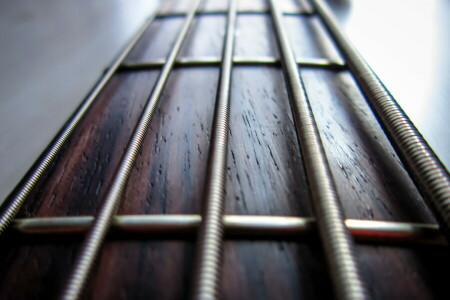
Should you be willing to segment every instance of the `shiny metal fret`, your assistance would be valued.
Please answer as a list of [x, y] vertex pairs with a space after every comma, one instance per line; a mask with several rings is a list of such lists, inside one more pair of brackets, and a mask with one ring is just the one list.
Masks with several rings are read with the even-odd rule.
[[219, 84], [213, 124], [211, 144], [209, 153], [208, 164], [205, 187], [205, 196], [202, 213], [203, 217], [200, 226], [197, 239], [197, 251], [195, 259], [194, 289], [193, 296], [194, 299], [217, 299], [220, 282], [221, 264], [221, 257], [223, 245], [223, 218], [224, 202], [226, 179], [226, 173], [228, 142], [231, 76], [233, 64], [233, 58], [234, 40], [236, 20], [236, 0], [230, 0], [228, 17]]
[[[296, 61], [297, 64], [304, 67], [337, 70], [347, 69], [344, 63], [340, 61], [335, 61], [324, 58], [304, 58]], [[175, 62], [175, 66], [179, 67], [206, 66], [219, 66], [222, 62], [219, 57], [210, 57], [206, 56], [204, 57], [184, 57], [178, 58]], [[281, 64], [281, 62], [278, 58], [262, 56], [253, 57], [233, 56], [233, 64], [236, 66], [248, 66], [269, 65], [273, 65], [277, 66]], [[120, 67], [120, 71], [127, 71], [147, 69], [159, 68], [165, 64], [165, 59], [159, 59], [145, 62], [131, 62], [123, 63]]]
[[[317, 228], [315, 219], [307, 217], [275, 216], [229, 215], [225, 215], [222, 219], [226, 238], [236, 238], [273, 240], [306, 237], [316, 235]], [[397, 243], [404, 245], [424, 245], [449, 246], [436, 224], [429, 224], [383, 221], [347, 219], [345, 223], [353, 238], [360, 242], [375, 242], [379, 245]], [[115, 233], [122, 234], [124, 239], [133, 234], [148, 234], [159, 239], [169, 239], [186, 235], [194, 238], [201, 221], [201, 215], [118, 215], [113, 218], [111, 228]], [[26, 236], [52, 236], [84, 234], [90, 227], [94, 219], [94, 216], [76, 216], [72, 217], [51, 217], [16, 219], [11, 226], [11, 234], [20, 234]]]
[[317, 12], [346, 59], [348, 66], [365, 95], [369, 103], [399, 156], [417, 185], [422, 195], [434, 213], [448, 240], [450, 240], [450, 175], [428, 144], [375, 74], [340, 29], [331, 13], [322, 0], [312, 0]]
[[365, 286], [360, 276], [353, 248], [353, 241], [344, 223], [344, 219], [335, 187], [316, 123], [306, 94], [303, 86], [303, 82], [297, 65], [283, 24], [282, 15], [275, 0], [270, 0], [272, 16], [278, 41], [290, 96], [291, 105], [297, 131], [297, 135], [304, 160], [306, 174], [310, 187], [314, 209], [317, 219], [321, 241], [325, 249], [325, 253], [335, 290], [340, 299], [367, 299]]
[[150, 122], [157, 107], [161, 94], [174, 65], [175, 59], [178, 54], [190, 28], [196, 12], [201, 0], [196, 0], [185, 22], [161, 72], [141, 117], [128, 145], [110, 189], [85, 239], [72, 271], [68, 282], [61, 297], [66, 300], [78, 299], [80, 297], [89, 274], [103, 242], [119, 204], [131, 171], [149, 126]]
[[[226, 15], [230, 12], [227, 10], [222, 10], [199, 10], [195, 15], [202, 16]], [[245, 10], [238, 10], [236, 13], [240, 15], [264, 15], [269, 13], [269, 10], [261, 9], [249, 9]], [[171, 18], [182, 17], [187, 14], [183, 12], [163, 12], [158, 14], [157, 13], [157, 18]], [[307, 9], [299, 10], [284, 11], [282, 15], [303, 15], [308, 16], [312, 15], [311, 10]]]

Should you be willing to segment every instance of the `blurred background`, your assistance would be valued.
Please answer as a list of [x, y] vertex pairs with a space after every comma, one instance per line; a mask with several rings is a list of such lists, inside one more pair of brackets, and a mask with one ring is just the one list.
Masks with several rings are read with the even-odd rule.
[[[154, 0], [98, 0], [94, 1], [52, 0], [30, 1], [24, 0], [8, 1], [2, 0], [0, 13], [0, 204], [5, 199], [77, 107], [108, 66], [157, 7], [160, 1]], [[450, 167], [450, 131], [446, 121], [450, 107], [450, 2], [443, 0], [339, 0], [329, 2], [347, 34], [431, 145], [446, 166]]]

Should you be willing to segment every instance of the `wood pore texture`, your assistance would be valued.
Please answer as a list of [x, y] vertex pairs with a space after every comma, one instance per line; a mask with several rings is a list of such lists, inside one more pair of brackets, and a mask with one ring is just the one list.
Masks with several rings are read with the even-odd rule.
[[[280, 66], [238, 66], [232, 70], [231, 103], [225, 213], [232, 214], [314, 216], [283, 72]], [[349, 71], [334, 71], [303, 67], [300, 71], [316, 119], [346, 218], [420, 222], [435, 222], [366, 103]], [[201, 212], [215, 101], [220, 67], [177, 67], [171, 74], [133, 169], [118, 214], [197, 214]], [[105, 87], [54, 163], [21, 209], [19, 217], [86, 215], [95, 214], [106, 194], [134, 128], [159, 74], [159, 69], [118, 72]], [[319, 239], [294, 241], [226, 240], [224, 246], [221, 291], [222, 299], [329, 299], [334, 296]], [[195, 245], [193, 240], [130, 239], [109, 240], [105, 243], [83, 296], [87, 299], [186, 299], [191, 291]], [[356, 246], [356, 254], [371, 295], [374, 299], [450, 299], [445, 276], [450, 267], [447, 249], [427, 247], [380, 246], [370, 244]], [[0, 259], [0, 299], [54, 299], [61, 292], [80, 246], [81, 237], [47, 241], [17, 240], [7, 236], [1, 238]], [[295, 55], [304, 58], [340, 58], [338, 51], [316, 16], [287, 16], [285, 21]], [[280, 56], [270, 15], [238, 15], [234, 54], [242, 56]], [[184, 21], [183, 17], [155, 19], [127, 59], [127, 63], [166, 58]], [[181, 57], [221, 56], [225, 32], [226, 16], [198, 16], [181, 50]], [[164, 11], [187, 11], [189, 1], [169, 1]], [[240, 1], [239, 9], [268, 8], [262, 1]], [[225, 8], [222, 1], [208, 1], [203, 5], [209, 9]], [[284, 9], [296, 8], [294, 2], [285, 1]]]

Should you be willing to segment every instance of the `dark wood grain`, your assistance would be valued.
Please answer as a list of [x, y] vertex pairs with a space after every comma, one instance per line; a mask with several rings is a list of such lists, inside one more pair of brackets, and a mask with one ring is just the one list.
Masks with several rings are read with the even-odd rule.
[[279, 57], [278, 47], [275, 43], [275, 37], [273, 29], [272, 21], [268, 15], [239, 15], [237, 18], [234, 54], [240, 56], [260, 56]]
[[367, 283], [369, 294], [375, 299], [449, 299], [450, 295], [448, 288], [448, 277], [446, 274], [450, 266], [450, 259], [448, 255], [448, 249], [428, 247], [409, 249], [401, 247], [385, 247], [373, 245], [357, 245], [356, 252], [364, 278]]
[[142, 36], [124, 62], [139, 62], [158, 59], [166, 59], [169, 53], [171, 48], [175, 42], [184, 21], [185, 17], [173, 17], [167, 18], [155, 19]]
[[322, 137], [323, 142], [346, 217], [351, 218], [403, 221], [424, 222], [433, 222], [433, 218], [403, 167], [349, 73], [320, 70], [304, 69], [302, 73], [304, 78], [306, 90]]
[[316, 243], [305, 244], [290, 242], [273, 242], [227, 241], [225, 244], [222, 289], [223, 299], [328, 299], [332, 298], [331, 283], [326, 275], [326, 268], [320, 246]]
[[[225, 242], [222, 281], [222, 298], [227, 299], [245, 299], [251, 297], [262, 299], [296, 299], [300, 298], [315, 299], [331, 299], [333, 292], [327, 274], [326, 267], [320, 245], [314, 240], [300, 242], [244, 241], [229, 241]], [[92, 275], [83, 298], [88, 299], [142, 299], [157, 295], [157, 299], [187, 299], [191, 289], [193, 266], [194, 243], [182, 241], [150, 241], [110, 241], [106, 243], [103, 252]], [[365, 245], [356, 247], [356, 253], [365, 279], [368, 283], [369, 292], [373, 299], [448, 299], [449, 295], [445, 273], [450, 266], [450, 261], [445, 248], [426, 247], [411, 249], [399, 247], [384, 247], [373, 245]], [[2, 248], [0, 259], [0, 292], [3, 299], [44, 299], [55, 298], [60, 292], [74, 259], [78, 245], [73, 243], [57, 241], [54, 245], [44, 244], [27, 245], [17, 240], [10, 249]]]
[[195, 57], [204, 56], [221, 57], [222, 50], [224, 41], [225, 31], [226, 17], [221, 15], [214, 16], [197, 16], [193, 25], [180, 52], [179, 56], [184, 57]]
[[291, 44], [292, 49], [297, 59], [308, 58], [327, 58], [336, 61], [341, 61], [342, 59], [331, 39], [327, 31], [325, 30], [323, 25], [316, 16], [284, 16], [284, 22]]
[[219, 72], [218, 68], [187, 68], [174, 71], [169, 80], [158, 109], [152, 121], [141, 151], [131, 175], [119, 213], [124, 214], [165, 213], [200, 213], [200, 207], [203, 190], [216, 92]]
[[[73, 263], [76, 253], [78, 247], [77, 242], [72, 242], [45, 244], [26, 244], [19, 241], [6, 240], [1, 238], [2, 246], [0, 249], [0, 298], [5, 300], [40, 299], [56, 299], [61, 290], [62, 286], [69, 275], [70, 267]], [[7, 241], [9, 247], [5, 247]]]
[[231, 96], [230, 129], [228, 164], [228, 174], [226, 202], [226, 213], [232, 214], [293, 215], [311, 216], [311, 208], [307, 185], [288, 100], [286, 89], [281, 70], [275, 67], [235, 67], [233, 74]]
[[[143, 62], [158, 59], [165, 59], [168, 55], [171, 48], [176, 39], [184, 21], [184, 17], [172, 17], [170, 18], [156, 19], [145, 33], [134, 49], [126, 60], [126, 62]], [[180, 52], [179, 56], [184, 57], [184, 56], [193, 57], [206, 56], [221, 57], [226, 17], [220, 16], [200, 16], [196, 18], [188, 34]]]
[[46, 177], [41, 181], [27, 200], [19, 216], [54, 216], [94, 214], [97, 210], [100, 200], [104, 197], [139, 117], [151, 91], [151, 90], [159, 71], [143, 71], [142, 72], [117, 74], [108, 84], [84, 119], [79, 125], [57, 161], [47, 173]]
[[156, 241], [140, 242], [110, 242], [105, 245], [103, 254], [93, 275], [85, 294], [85, 299], [147, 299], [152, 297], [159, 299], [189, 299], [189, 294], [193, 265], [194, 243], [179, 241]]

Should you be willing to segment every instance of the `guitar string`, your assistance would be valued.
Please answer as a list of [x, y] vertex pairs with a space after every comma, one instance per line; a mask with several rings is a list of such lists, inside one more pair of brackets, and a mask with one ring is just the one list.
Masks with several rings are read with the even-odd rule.
[[97, 98], [97, 97], [118, 69], [145, 31], [153, 21], [156, 15], [155, 11], [147, 20], [123, 51], [117, 58], [99, 81], [86, 99], [82, 103], [71, 118], [61, 130], [43, 153], [39, 159], [37, 164], [33, 166], [24, 180], [22, 180], [18, 187], [5, 202], [1, 207], [0, 216], [0, 235], [4, 232], [10, 223], [17, 214], [24, 202], [36, 186], [39, 181], [54, 161], [74, 131], [77, 126], [81, 121]]
[[182, 28], [179, 33], [177, 39], [172, 48], [165, 64], [154, 87], [128, 145], [107, 195], [99, 210], [89, 231], [82, 245], [74, 266], [72, 270], [68, 281], [63, 291], [61, 298], [65, 300], [72, 300], [79, 299], [82, 293], [88, 277], [105, 238], [118, 207], [135, 161], [137, 157], [147, 131], [160, 99], [160, 97], [173, 68], [177, 56], [193, 22], [197, 10], [202, 0], [196, 0], [188, 14]]
[[299, 68], [295, 61], [294, 56], [283, 22], [282, 15], [275, 0], [270, 0], [271, 13], [282, 58], [282, 66], [285, 72], [286, 82], [289, 92], [291, 107], [306, 174], [319, 229], [320, 239], [325, 251], [325, 255], [333, 284], [339, 299], [364, 299], [368, 298], [364, 282], [360, 275], [359, 269], [355, 258], [353, 241], [344, 222], [342, 210], [317, 126], [308, 98], [304, 89], [304, 85]]
[[416, 128], [359, 53], [340, 29], [331, 12], [321, 0], [312, 0], [318, 14], [346, 59], [349, 68], [360, 87], [365, 94], [368, 102], [390, 141], [419, 190], [439, 222], [446, 237], [450, 242], [450, 175], [442, 163]]
[[226, 172], [228, 149], [228, 141], [230, 102], [230, 90], [233, 61], [233, 56], [236, 20], [236, 0], [230, 0], [228, 17], [220, 76], [214, 117], [211, 143], [208, 161], [205, 189], [205, 197], [203, 207], [203, 215], [201, 224], [199, 228], [197, 242], [197, 251], [195, 259], [194, 284], [193, 299], [217, 299], [219, 295], [220, 278], [221, 268], [221, 256], [223, 248], [223, 220], [224, 201], [226, 181]]

